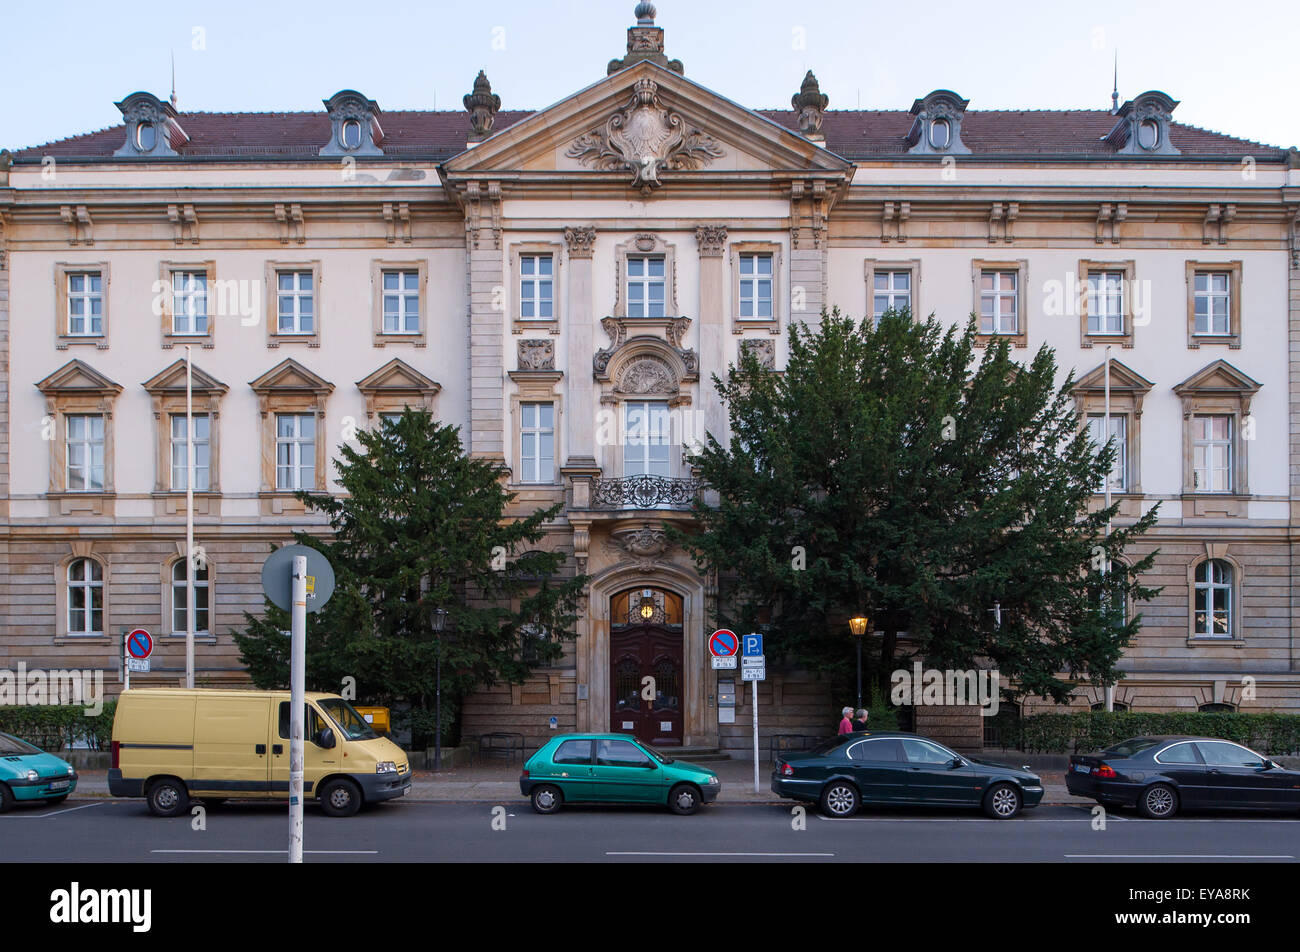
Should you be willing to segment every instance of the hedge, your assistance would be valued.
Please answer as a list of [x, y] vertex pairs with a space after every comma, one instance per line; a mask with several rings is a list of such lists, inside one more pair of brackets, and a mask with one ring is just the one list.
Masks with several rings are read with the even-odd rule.
[[1081, 711], [1067, 714], [1045, 713], [1024, 716], [1017, 725], [1007, 724], [1004, 731], [1019, 741], [1019, 749], [1036, 752], [1061, 753], [1103, 749], [1127, 738], [1145, 735], [1193, 735], [1223, 738], [1274, 756], [1280, 756], [1300, 752], [1300, 715], [1253, 713], [1203, 713], [1107, 712]]
[[102, 713], [93, 716], [88, 715], [83, 705], [0, 706], [0, 731], [20, 738], [46, 751], [55, 752], [71, 747], [74, 742], [85, 740], [93, 750], [109, 749], [116, 701], [104, 702]]

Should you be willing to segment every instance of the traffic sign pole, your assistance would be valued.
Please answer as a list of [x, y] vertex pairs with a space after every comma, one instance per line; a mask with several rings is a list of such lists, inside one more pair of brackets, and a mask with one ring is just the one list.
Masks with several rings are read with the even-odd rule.
[[759, 778], [759, 741], [758, 718], [758, 681], [753, 679], [752, 683], [753, 723], [754, 782], [754, 793], [760, 793]]
[[290, 826], [289, 862], [301, 864], [303, 860], [304, 717], [305, 695], [305, 636], [307, 585], [307, 557], [295, 556], [292, 561], [291, 665], [289, 814]]

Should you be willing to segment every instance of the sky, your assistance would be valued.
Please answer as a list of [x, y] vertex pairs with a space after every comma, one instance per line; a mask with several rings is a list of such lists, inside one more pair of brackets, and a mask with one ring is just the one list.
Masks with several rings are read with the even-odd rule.
[[[114, 102], [139, 89], [168, 97], [173, 54], [180, 111], [323, 111], [322, 101], [344, 87], [356, 89], [387, 109], [459, 108], [479, 69], [485, 69], [506, 110], [542, 108], [604, 77], [608, 61], [624, 54], [635, 0], [498, 0], [364, 3], [357, 0], [230, 0], [216, 4], [155, 0], [23, 2], [4, 0], [0, 14], [0, 147], [16, 149], [114, 125], [122, 120]], [[664, 0], [656, 5], [669, 56], [684, 61], [686, 77], [750, 108], [787, 108], [807, 69], [813, 69], [833, 108], [904, 109], [933, 89], [949, 88], [970, 100], [970, 109], [1109, 109], [1114, 57], [1118, 54], [1120, 103], [1147, 89], [1161, 89], [1180, 102], [1174, 120], [1277, 146], [1300, 146], [1300, 117], [1292, 90], [1300, 29], [1295, 0], [1129, 2], [879, 2], [875, 0]]]

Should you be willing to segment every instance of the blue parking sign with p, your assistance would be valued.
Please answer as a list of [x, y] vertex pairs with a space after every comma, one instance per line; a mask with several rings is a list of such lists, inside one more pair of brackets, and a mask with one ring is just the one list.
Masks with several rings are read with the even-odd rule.
[[743, 635], [743, 656], [748, 657], [762, 656], [764, 654], [763, 645], [763, 635], [755, 633]]

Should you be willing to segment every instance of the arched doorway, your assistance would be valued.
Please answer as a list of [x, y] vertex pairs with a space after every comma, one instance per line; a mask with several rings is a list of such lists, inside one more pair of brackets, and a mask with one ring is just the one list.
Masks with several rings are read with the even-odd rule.
[[680, 746], [683, 742], [684, 723], [683, 634], [683, 602], [680, 596], [661, 588], [642, 587], [618, 592], [610, 601], [610, 729], [615, 732], [629, 733], [648, 743], [666, 746]]

